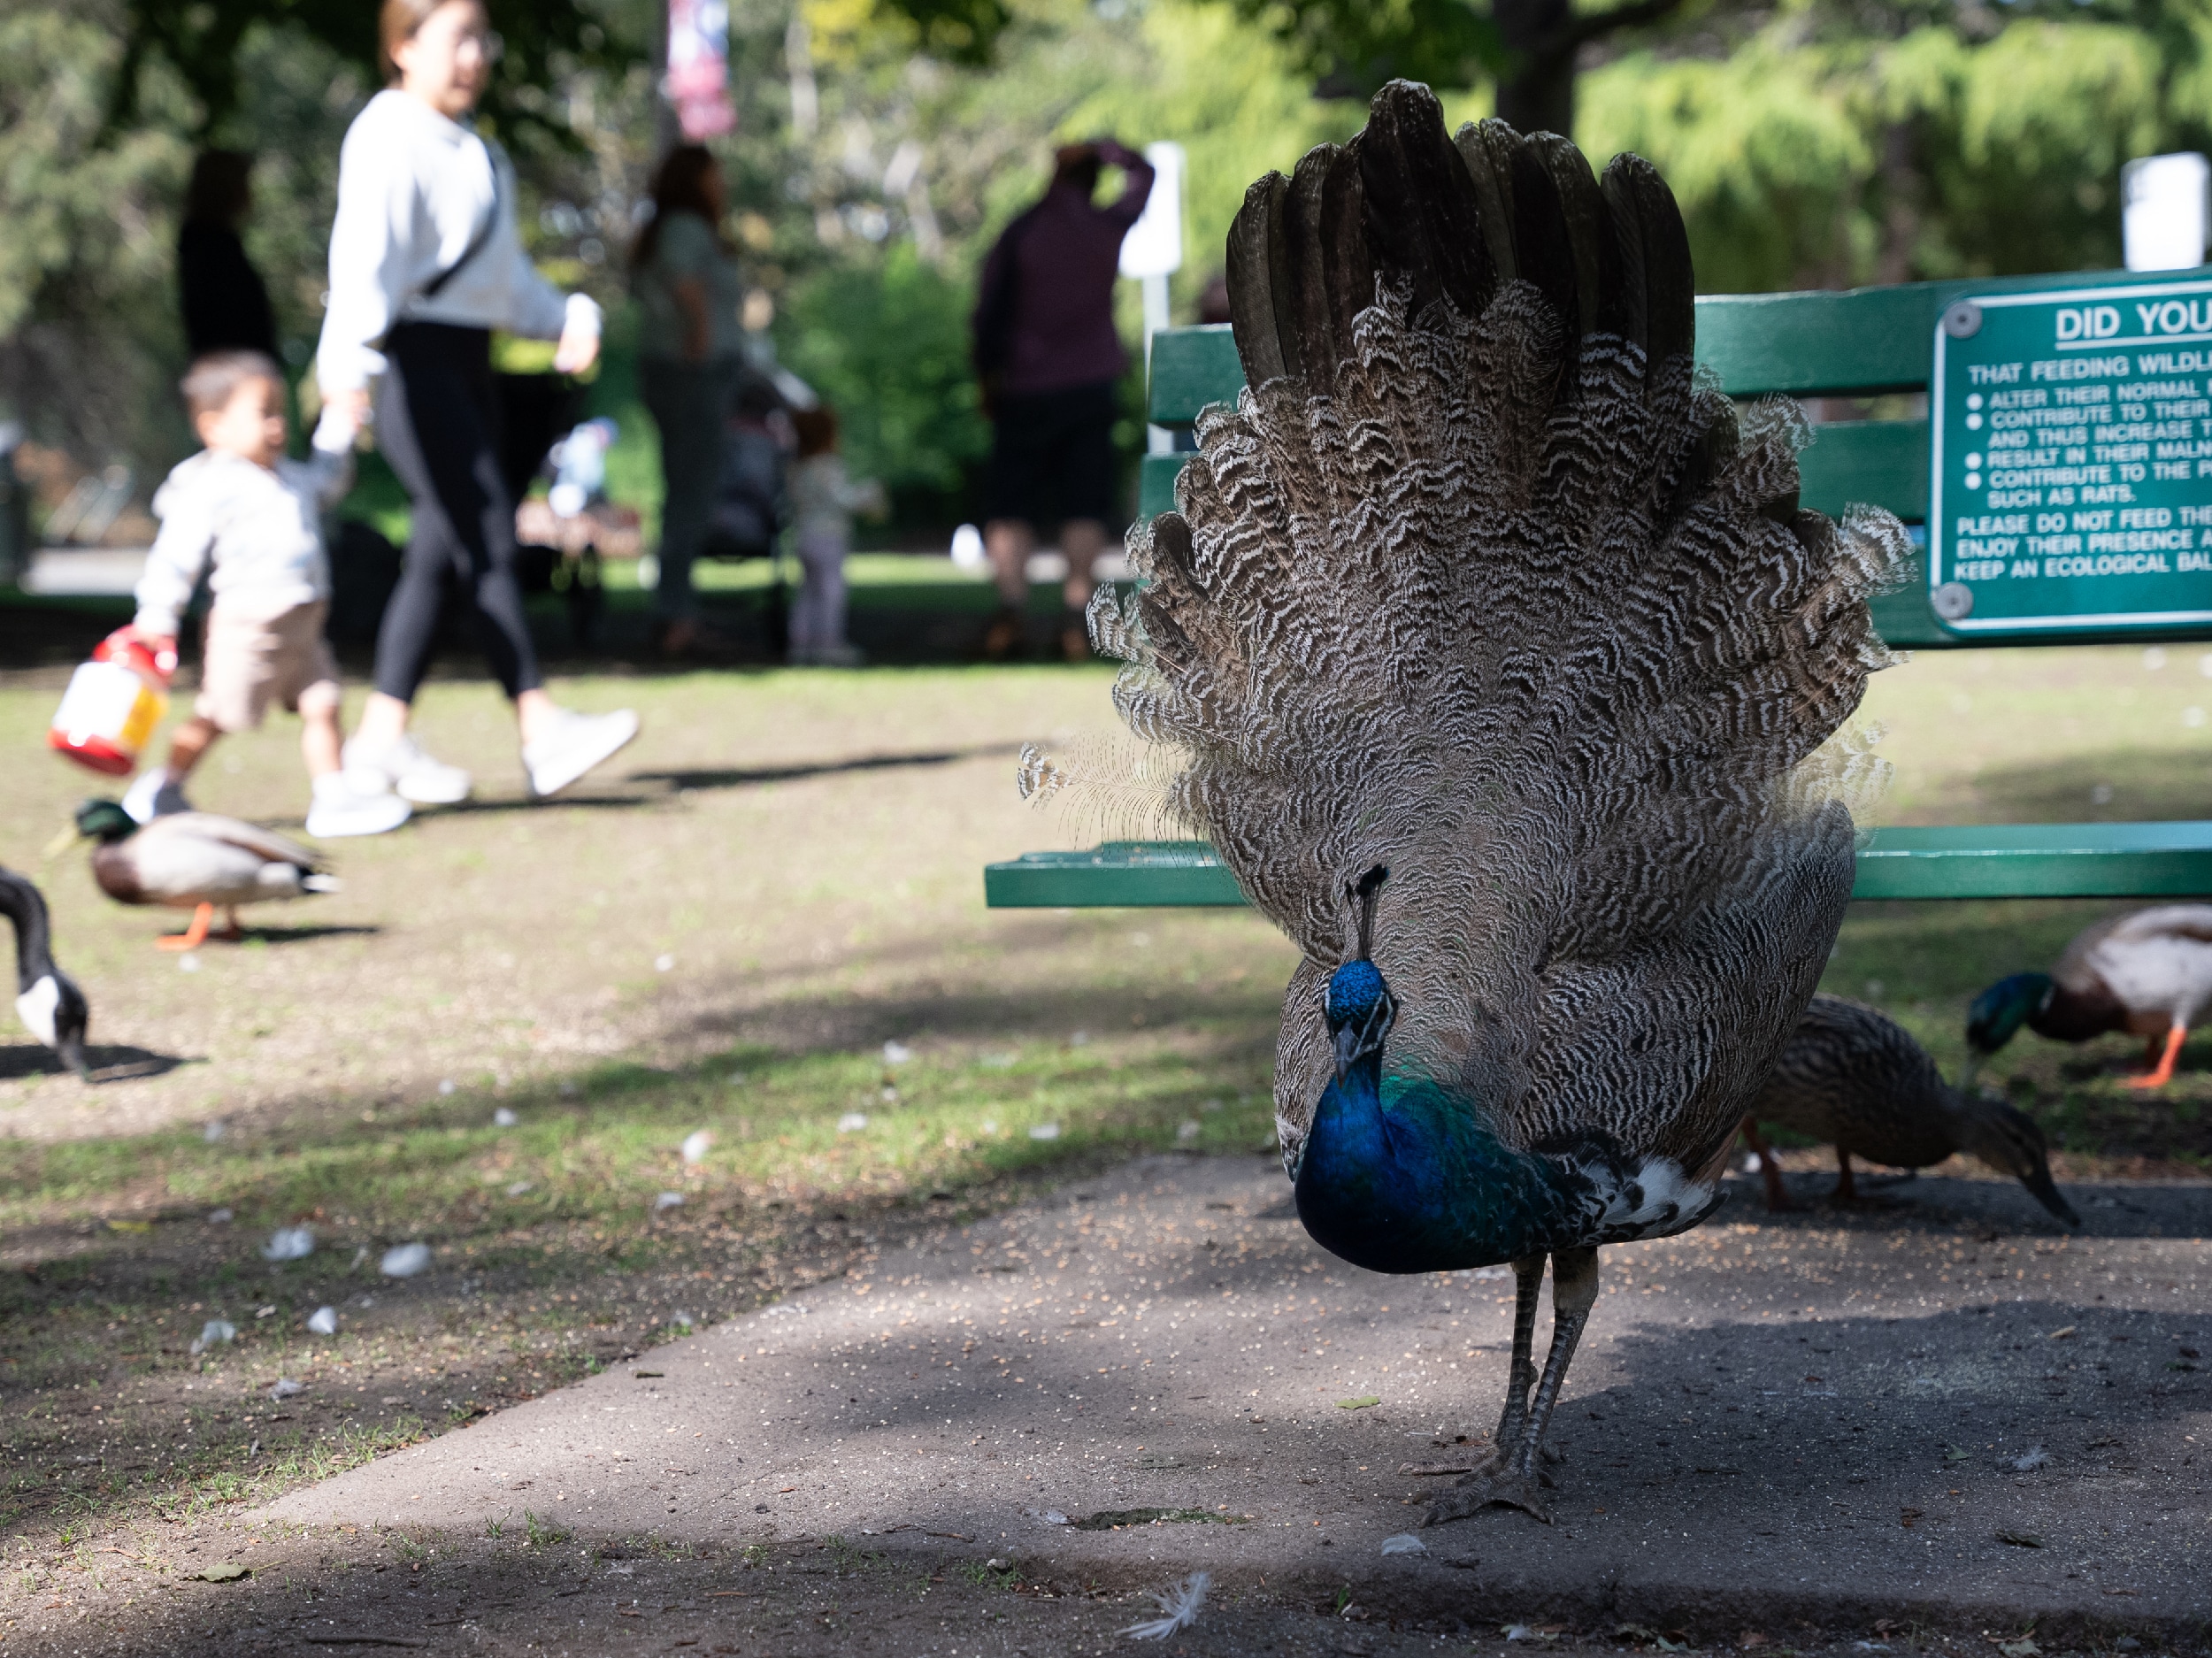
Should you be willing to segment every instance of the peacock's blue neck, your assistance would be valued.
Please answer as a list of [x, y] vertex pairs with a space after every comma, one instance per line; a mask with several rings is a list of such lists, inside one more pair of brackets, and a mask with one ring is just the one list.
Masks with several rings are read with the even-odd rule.
[[1294, 1187], [1301, 1218], [1317, 1242], [1353, 1264], [1381, 1272], [1410, 1273], [1475, 1268], [1589, 1241], [1589, 1186], [1559, 1163], [1510, 1148], [1491, 1132], [1470, 1102], [1423, 1078], [1383, 1076], [1379, 1053], [1365, 1054], [1323, 1094], [1303, 1150]]

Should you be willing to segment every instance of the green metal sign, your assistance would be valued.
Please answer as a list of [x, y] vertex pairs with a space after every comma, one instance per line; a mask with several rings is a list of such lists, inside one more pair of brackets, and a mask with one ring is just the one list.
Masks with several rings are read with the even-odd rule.
[[1959, 634], [2038, 636], [2131, 628], [2157, 631], [2212, 625], [2212, 280], [2200, 280], [1970, 296], [1950, 304], [1937, 326], [1929, 394], [1932, 450], [1928, 528], [1930, 603], [1944, 626]]

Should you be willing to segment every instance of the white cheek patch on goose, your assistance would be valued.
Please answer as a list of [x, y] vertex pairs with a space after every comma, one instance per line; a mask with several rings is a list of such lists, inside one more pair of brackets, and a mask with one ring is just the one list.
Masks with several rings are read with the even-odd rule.
[[51, 1048], [57, 1047], [56, 1012], [60, 997], [59, 985], [53, 975], [48, 973], [16, 998], [15, 1006], [21, 1023], [45, 1046]]

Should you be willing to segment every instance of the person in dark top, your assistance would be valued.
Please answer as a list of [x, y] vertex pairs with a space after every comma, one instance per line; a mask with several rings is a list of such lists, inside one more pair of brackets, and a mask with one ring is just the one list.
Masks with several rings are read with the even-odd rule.
[[247, 256], [238, 229], [250, 209], [250, 157], [237, 151], [212, 149], [201, 151], [194, 162], [178, 243], [178, 272], [182, 316], [190, 356], [196, 358], [218, 350], [247, 349], [274, 357], [277, 353], [273, 317], [266, 288]]
[[[1092, 564], [1108, 541], [1108, 522], [1118, 514], [1111, 438], [1118, 383], [1127, 364], [1113, 320], [1112, 295], [1121, 242], [1143, 210], [1155, 174], [1142, 156], [1110, 139], [1064, 147], [1056, 152], [1055, 178], [1043, 197], [1004, 230], [986, 262], [974, 321], [974, 359], [995, 436], [987, 489], [985, 538], [1002, 603], [984, 638], [986, 656], [1003, 659], [1019, 644], [1027, 595], [1026, 563], [1041, 526], [1056, 519], [1069, 566], [1061, 644], [1070, 660], [1086, 660], [1089, 650], [1082, 612], [1090, 597]], [[1123, 168], [1126, 184], [1118, 200], [1102, 208], [1092, 201], [1103, 165]]]

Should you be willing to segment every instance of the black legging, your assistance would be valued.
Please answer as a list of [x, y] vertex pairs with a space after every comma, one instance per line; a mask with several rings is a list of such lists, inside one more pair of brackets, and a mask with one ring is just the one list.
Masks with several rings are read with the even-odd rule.
[[511, 697], [541, 686], [541, 679], [515, 572], [514, 505], [502, 477], [499, 447], [500, 418], [486, 329], [409, 321], [394, 326], [385, 344], [388, 376], [378, 408], [378, 444], [411, 496], [413, 523], [401, 574], [383, 616], [376, 651], [375, 684], [378, 691], [411, 703], [431, 661], [448, 580], [462, 583], [472, 605], [480, 647], [493, 672]]

